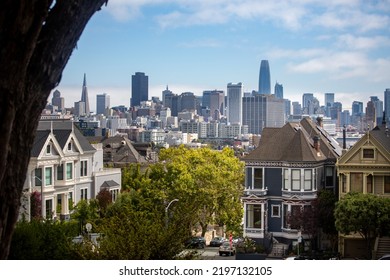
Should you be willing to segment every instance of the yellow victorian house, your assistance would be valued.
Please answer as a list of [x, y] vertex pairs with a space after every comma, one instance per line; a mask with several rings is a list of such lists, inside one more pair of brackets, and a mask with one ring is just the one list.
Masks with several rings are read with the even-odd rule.
[[[371, 193], [377, 195], [390, 197], [390, 132], [384, 121], [382, 124], [369, 131], [355, 144], [348, 150], [343, 152], [342, 156], [338, 160], [336, 164], [339, 181], [339, 198], [342, 198], [346, 193], [351, 192]], [[339, 234], [339, 251], [342, 256], [347, 257], [354, 257], [358, 258], [364, 254], [365, 247], [362, 238], [358, 235], [345, 235]], [[376, 240], [374, 251], [377, 250], [376, 258], [382, 254], [390, 252], [379, 252], [378, 244], [378, 240]], [[390, 239], [386, 240], [382, 240], [387, 242], [390, 250]]]

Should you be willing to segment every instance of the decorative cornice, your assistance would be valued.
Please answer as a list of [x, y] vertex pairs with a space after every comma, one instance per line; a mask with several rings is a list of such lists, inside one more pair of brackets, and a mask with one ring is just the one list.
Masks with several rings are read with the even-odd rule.
[[249, 161], [245, 162], [245, 166], [248, 167], [254, 166], [269, 167], [277, 167], [294, 168], [298, 167], [303, 168], [312, 168], [321, 166], [326, 165], [335, 165], [336, 161], [326, 160], [328, 161], [314, 162], [309, 162], [311, 163], [305, 162], [287, 162], [279, 161], [281, 162], [265, 161]]

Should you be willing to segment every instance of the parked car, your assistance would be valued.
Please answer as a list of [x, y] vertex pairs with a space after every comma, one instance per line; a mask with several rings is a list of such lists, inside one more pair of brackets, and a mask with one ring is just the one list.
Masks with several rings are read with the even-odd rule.
[[390, 254], [385, 254], [387, 255], [383, 255], [383, 256], [378, 259], [380, 260], [390, 260]]
[[185, 244], [187, 248], [205, 248], [206, 244], [205, 238], [201, 237], [192, 237]]
[[221, 256], [225, 254], [228, 256], [232, 256], [236, 254], [236, 249], [234, 244], [229, 242], [230, 241], [226, 241], [222, 243], [222, 244], [219, 248], [219, 255]]
[[222, 243], [226, 241], [226, 239], [222, 237], [214, 237], [210, 242], [209, 246], [210, 245], [212, 247], [218, 247], [222, 245]]

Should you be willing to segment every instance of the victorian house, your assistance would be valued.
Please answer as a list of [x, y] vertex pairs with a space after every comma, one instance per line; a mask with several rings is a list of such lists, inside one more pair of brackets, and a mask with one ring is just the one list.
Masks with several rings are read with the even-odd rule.
[[[358, 192], [366, 194], [374, 194], [379, 196], [390, 197], [390, 132], [385, 121], [370, 131], [369, 131], [356, 143], [339, 158], [336, 165], [339, 181], [339, 199], [349, 192]], [[343, 257], [359, 257], [364, 255], [365, 246], [360, 235], [354, 234], [347, 235], [339, 234], [339, 251]], [[382, 238], [376, 240], [374, 251], [377, 258], [386, 253], [390, 254], [390, 238]], [[386, 250], [381, 252], [382, 248], [378, 248], [378, 243], [386, 243]]]
[[324, 188], [337, 192], [337, 185], [335, 165], [337, 159], [341, 154], [341, 149], [337, 143], [322, 127], [322, 119], [318, 118], [316, 123], [307, 117], [296, 123], [286, 123], [282, 128], [265, 128], [261, 136], [259, 146], [242, 160], [245, 162], [245, 189], [242, 198], [244, 206], [244, 235], [262, 243], [271, 235], [273, 240], [288, 245], [299, 242], [301, 238], [306, 238], [303, 228], [306, 226], [293, 221], [292, 217], [299, 215], [306, 210], [310, 210], [311, 204], [317, 197], [317, 192]]
[[31, 156], [24, 186], [24, 190], [21, 203], [20, 217], [29, 220], [32, 214], [31, 211], [32, 196], [37, 194], [39, 202], [38, 208], [41, 212], [40, 215], [45, 218], [54, 218], [68, 220], [73, 206], [77, 204], [80, 200], [95, 198], [98, 193], [105, 188], [110, 192], [114, 201], [119, 194], [121, 187], [121, 170], [118, 168], [111, 168], [107, 169], [103, 167], [103, 153], [102, 144], [91, 145], [88, 141], [81, 133], [72, 121], [41, 121], [36, 132], [35, 140], [31, 152]]

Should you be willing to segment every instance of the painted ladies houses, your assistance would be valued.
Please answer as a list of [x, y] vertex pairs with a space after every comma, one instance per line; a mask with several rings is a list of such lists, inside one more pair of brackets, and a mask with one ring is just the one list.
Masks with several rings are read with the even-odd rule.
[[262, 243], [271, 236], [279, 242], [288, 246], [295, 242], [300, 237], [307, 238], [301, 231], [303, 225], [297, 225], [291, 218], [311, 206], [311, 202], [317, 197], [317, 193], [320, 189], [325, 188], [335, 191], [337, 183], [335, 165], [337, 158], [341, 155], [341, 150], [336, 141], [325, 132], [321, 125], [322, 118], [318, 118], [316, 123], [307, 117], [296, 123], [286, 123], [282, 128], [265, 128], [261, 136], [259, 146], [243, 159], [245, 163], [245, 189], [242, 198], [244, 206], [244, 235]]
[[[357, 192], [367, 194], [373, 194], [385, 197], [390, 197], [390, 132], [386, 124], [384, 115], [383, 117], [384, 122], [368, 132], [338, 159], [336, 166], [339, 180], [339, 197], [341, 198], [346, 194], [350, 192]], [[360, 235], [356, 234], [346, 235], [339, 233], [339, 251], [342, 256], [347, 257], [361, 257], [365, 255], [365, 244]], [[376, 240], [374, 251], [377, 258], [386, 253], [390, 255], [390, 238], [382, 237]], [[381, 243], [385, 243], [384, 248], [378, 247]]]
[[111, 192], [112, 198], [114, 201], [119, 194], [121, 187], [121, 170], [117, 168], [103, 168], [103, 150], [101, 144], [91, 145], [74, 124], [72, 121], [41, 121], [38, 127], [33, 145], [24, 188], [24, 193], [22, 197], [22, 206], [20, 212], [20, 218], [26, 218], [28, 221], [31, 217], [31, 194], [38, 195], [40, 205], [36, 206], [41, 210], [42, 217], [47, 218], [55, 218], [68, 220], [72, 207], [77, 204], [80, 200], [95, 198], [99, 191], [105, 188]]

